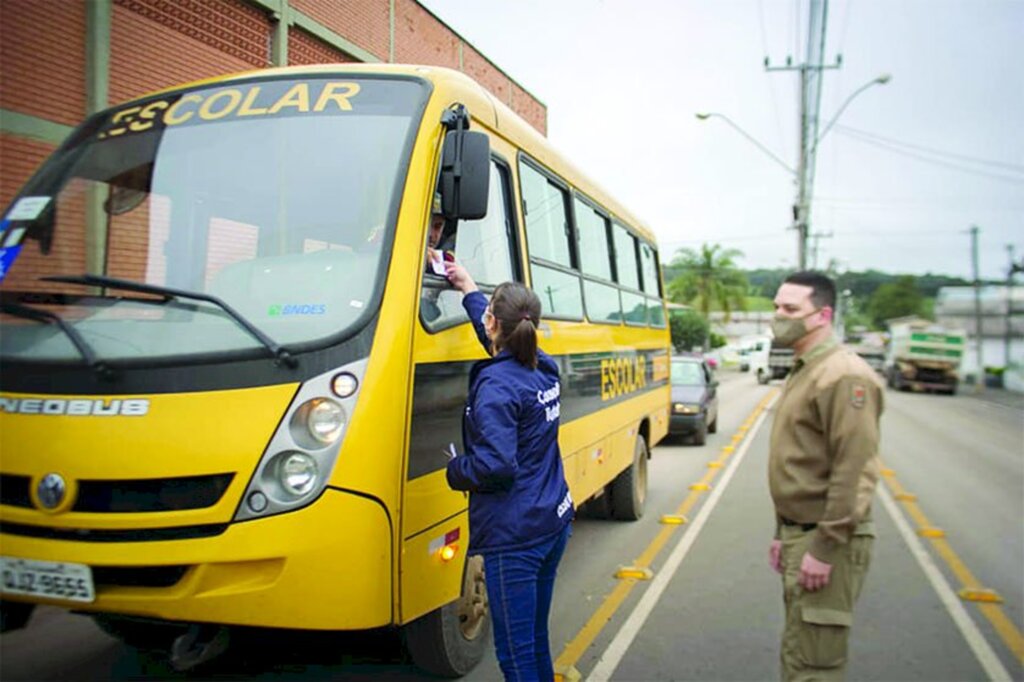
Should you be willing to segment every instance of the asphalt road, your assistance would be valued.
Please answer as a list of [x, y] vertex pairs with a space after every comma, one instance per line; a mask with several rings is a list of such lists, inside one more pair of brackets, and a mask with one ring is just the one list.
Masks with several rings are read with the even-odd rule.
[[[770, 409], [758, 427], [747, 421], [759, 403], [779, 388], [758, 386], [751, 375], [722, 372], [719, 431], [702, 447], [671, 441], [654, 449], [647, 512], [641, 521], [629, 523], [579, 518], [560, 569], [551, 624], [552, 649], [585, 678], [624, 680], [763, 680], [777, 677], [777, 643], [782, 621], [781, 586], [767, 566], [766, 551], [772, 532], [772, 514], [765, 476]], [[883, 421], [882, 455], [890, 474], [873, 510], [879, 532], [874, 560], [856, 616], [851, 643], [850, 680], [945, 680], [1024, 679], [1018, 639], [1024, 618], [1024, 406], [1018, 400], [1008, 407], [967, 396], [951, 397], [889, 393]], [[206, 679], [429, 679], [403, 660], [395, 637], [385, 633], [359, 636], [260, 633], [241, 638], [228, 655], [196, 676]], [[0, 636], [0, 676], [4, 680], [52, 680], [178, 678], [158, 656], [137, 653], [99, 631], [89, 618], [42, 607], [26, 629]], [[934, 544], [943, 541], [980, 584], [1002, 595], [1003, 605], [982, 607], [941, 593], [943, 581], [955, 593], [963, 584]], [[619, 566], [635, 563], [658, 536], [670, 533], [650, 564], [654, 580], [619, 580], [612, 575]], [[684, 525], [669, 527], [658, 522], [662, 515], [675, 513], [690, 494], [696, 499]], [[915, 511], [946, 533], [940, 541], [918, 536]], [[492, 653], [466, 680], [500, 679]], [[750, 428], [720, 469], [709, 470], [707, 463], [720, 457], [746, 423]], [[714, 474], [709, 492], [692, 493], [688, 486]], [[914, 493], [917, 502], [893, 500], [898, 492]]]

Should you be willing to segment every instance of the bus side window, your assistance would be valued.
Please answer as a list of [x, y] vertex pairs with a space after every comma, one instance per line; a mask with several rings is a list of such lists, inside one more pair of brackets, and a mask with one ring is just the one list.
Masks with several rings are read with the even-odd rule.
[[619, 285], [624, 319], [627, 324], [640, 325], [647, 325], [647, 300], [641, 292], [640, 271], [638, 256], [637, 239], [622, 224], [615, 222], [613, 226], [613, 241], [615, 252], [616, 272]]
[[[477, 284], [486, 289], [503, 282], [516, 279], [513, 256], [515, 228], [510, 212], [511, 198], [508, 167], [492, 158], [490, 169], [490, 186], [487, 215], [483, 219], [459, 221], [454, 236], [454, 256], [469, 272]], [[439, 288], [425, 278], [421, 304], [421, 317], [428, 331], [437, 331], [468, 320], [461, 305], [462, 293], [449, 288]]]
[[532, 287], [541, 300], [543, 316], [574, 320], [583, 320], [583, 300], [580, 276], [572, 243], [575, 239], [570, 220], [571, 207], [568, 189], [553, 175], [547, 175], [521, 158], [519, 168], [526, 235], [530, 261]]
[[574, 200], [574, 211], [576, 220], [581, 268], [584, 278], [583, 282], [584, 296], [587, 318], [592, 322], [619, 325], [622, 320], [621, 302], [618, 288], [614, 285], [609, 237], [610, 221], [603, 213], [576, 196]]
[[643, 289], [647, 295], [648, 319], [650, 326], [661, 328], [665, 326], [665, 321], [657, 259], [657, 252], [653, 246], [641, 240], [640, 244], [641, 268]]

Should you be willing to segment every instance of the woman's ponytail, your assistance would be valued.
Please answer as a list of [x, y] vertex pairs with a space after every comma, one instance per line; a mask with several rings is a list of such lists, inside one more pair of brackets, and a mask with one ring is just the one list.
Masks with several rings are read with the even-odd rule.
[[506, 282], [497, 287], [491, 299], [491, 311], [498, 323], [498, 335], [495, 341], [495, 350], [507, 349], [519, 363], [531, 368], [537, 368], [537, 327], [540, 321], [541, 309], [540, 300], [534, 292], [523, 285], [515, 282]]

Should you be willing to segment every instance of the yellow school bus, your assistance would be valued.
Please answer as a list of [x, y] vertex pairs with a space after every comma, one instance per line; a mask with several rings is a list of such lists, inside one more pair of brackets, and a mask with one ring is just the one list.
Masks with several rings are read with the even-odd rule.
[[459, 676], [473, 667], [485, 649], [490, 627], [480, 559], [468, 557], [467, 498], [445, 484], [446, 451], [461, 449], [461, 418], [471, 364], [484, 356], [456, 293], [428, 262], [427, 227], [437, 198], [445, 217], [443, 244], [487, 292], [503, 280], [523, 280], [537, 291], [544, 305], [540, 345], [561, 363], [561, 450], [573, 498], [615, 518], [636, 519], [643, 513], [649, 452], [668, 430], [668, 337], [656, 240], [634, 217], [555, 153], [542, 136], [464, 74], [435, 67], [342, 64], [265, 70], [183, 85], [99, 112], [77, 127], [6, 209], [0, 228], [0, 557], [3, 630], [24, 626], [34, 604], [54, 604], [89, 614], [107, 631], [132, 644], [167, 643], [174, 666], [186, 670], [223, 650], [233, 625], [336, 631], [400, 626], [414, 662], [440, 675]]

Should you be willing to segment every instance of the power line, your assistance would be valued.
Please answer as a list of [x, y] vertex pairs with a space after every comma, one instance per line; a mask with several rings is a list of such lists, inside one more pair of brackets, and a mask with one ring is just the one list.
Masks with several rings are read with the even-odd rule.
[[814, 200], [830, 206], [845, 208], [890, 208], [902, 210], [936, 209], [955, 210], [980, 210], [1002, 212], [1024, 212], [1024, 203], [1018, 198], [1004, 195], [989, 198], [957, 196], [945, 194], [934, 196], [884, 196], [862, 197], [840, 196], [816, 196]]
[[998, 167], [1017, 172], [1024, 172], [1024, 165], [1009, 163], [945, 151], [925, 146], [902, 141], [843, 125], [835, 125], [836, 130], [843, 131], [898, 146], [906, 147], [927, 153], [978, 164]]
[[845, 53], [844, 46], [845, 48], [845, 40], [850, 22], [849, 16], [851, 7], [853, 3], [853, 0], [847, 0], [844, 9], [844, 15], [838, 48], [838, 53], [841, 54]]
[[[785, 139], [784, 131], [782, 125], [778, 99], [774, 86], [774, 80], [770, 79], [768, 81], [775, 119], [780, 141]], [[760, 30], [763, 49], [763, 53], [767, 55], [768, 51], [765, 22], [763, 0], [759, 0], [758, 3]]]
[[932, 158], [886, 143], [862, 137], [847, 131], [838, 131], [842, 134], [867, 144], [873, 145], [893, 153], [909, 157], [930, 164], [949, 168], [962, 173], [1018, 184], [1024, 183], [1024, 178], [1006, 176], [965, 167], [954, 163]]
[[[821, 236], [842, 237], [847, 240], [854, 238], [867, 237], [876, 238], [904, 237], [918, 240], [926, 237], [930, 240], [945, 238], [954, 239], [962, 239], [961, 233], [952, 231], [912, 230], [835, 230]], [[734, 237], [724, 237], [720, 236], [714, 239], [713, 243], [725, 245], [738, 242], [749, 241], [758, 241], [788, 238], [785, 234], [776, 234], [763, 234], [741, 235]], [[712, 243], [712, 239], [702, 239], [674, 240], [660, 240], [661, 245], [667, 249], [671, 247], [682, 247], [689, 244], [697, 244]]]

